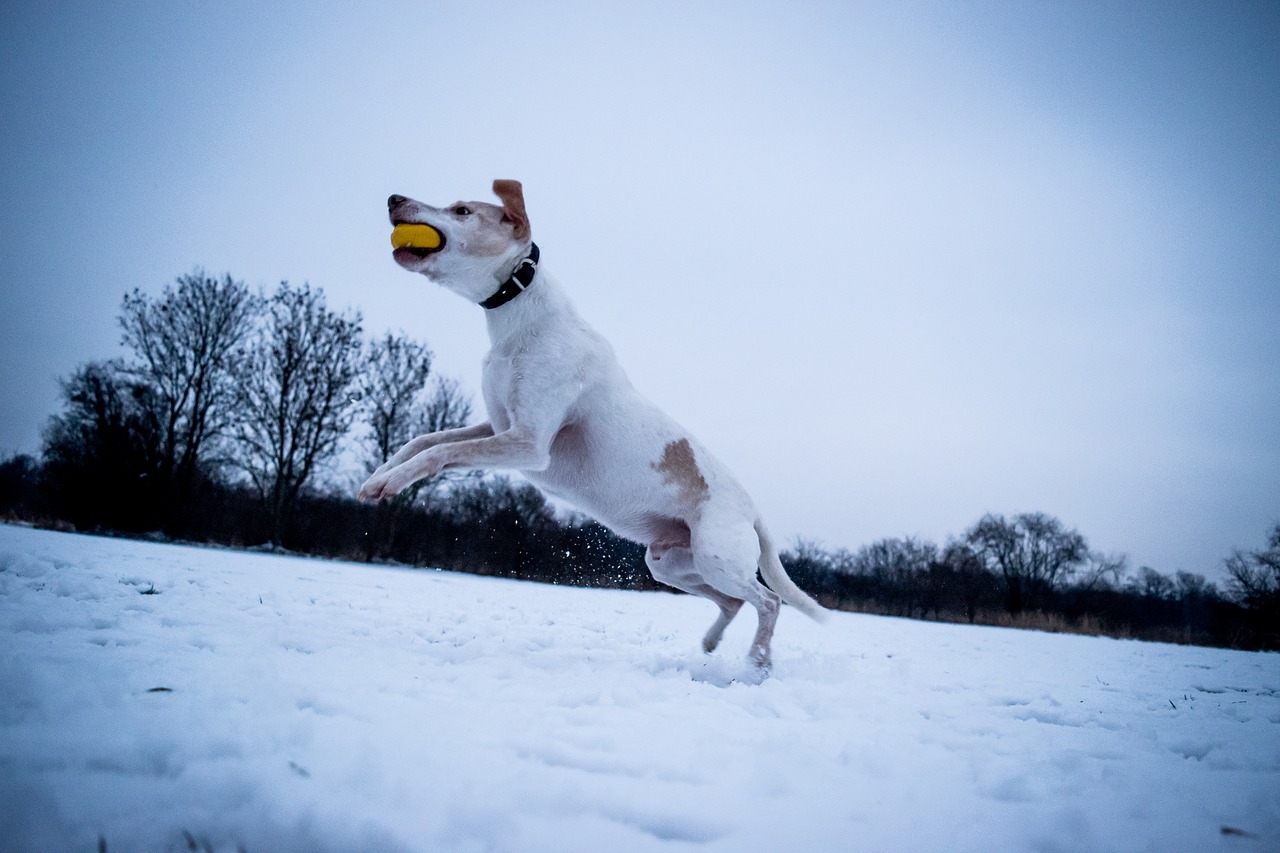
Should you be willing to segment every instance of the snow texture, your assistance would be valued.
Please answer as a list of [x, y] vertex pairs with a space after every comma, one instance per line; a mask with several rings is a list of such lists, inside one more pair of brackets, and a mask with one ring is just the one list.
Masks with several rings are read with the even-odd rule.
[[563, 588], [462, 575], [81, 536], [0, 526], [0, 847], [7, 851], [603, 851], [935, 850], [940, 851], [1280, 851], [1280, 656], [839, 614], [821, 626], [786, 608], [776, 632], [774, 674], [760, 683], [744, 660], [755, 618], [740, 615], [716, 656], [701, 655], [698, 642], [716, 613], [708, 602], [688, 596]]

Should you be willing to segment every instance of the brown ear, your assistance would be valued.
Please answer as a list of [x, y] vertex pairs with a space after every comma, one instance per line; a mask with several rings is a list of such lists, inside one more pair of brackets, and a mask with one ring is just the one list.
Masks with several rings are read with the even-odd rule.
[[526, 212], [521, 182], [513, 180], [500, 179], [493, 182], [493, 191], [502, 200], [505, 217], [513, 223], [515, 227], [514, 236], [520, 239], [529, 238], [531, 230]]

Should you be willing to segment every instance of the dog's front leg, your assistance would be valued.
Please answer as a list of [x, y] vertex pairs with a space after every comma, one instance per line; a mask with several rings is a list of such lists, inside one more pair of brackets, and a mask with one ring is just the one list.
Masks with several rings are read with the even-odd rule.
[[429, 449], [438, 445], [489, 437], [494, 434], [492, 426], [488, 421], [481, 424], [425, 434], [411, 439], [390, 458], [375, 470], [362, 486], [358, 495], [359, 500], [372, 501], [384, 496], [385, 486], [391, 471]]
[[433, 446], [441, 444], [492, 436], [494, 432], [490, 423], [486, 421], [478, 425], [439, 431], [418, 436], [410, 440], [376, 470], [374, 475], [384, 473]]
[[540, 441], [528, 432], [512, 429], [492, 436], [434, 445], [383, 474], [372, 477], [361, 492], [362, 499], [371, 500], [393, 497], [417, 481], [431, 477], [447, 469], [460, 468], [496, 468], [526, 470], [544, 470], [550, 462], [549, 441]]

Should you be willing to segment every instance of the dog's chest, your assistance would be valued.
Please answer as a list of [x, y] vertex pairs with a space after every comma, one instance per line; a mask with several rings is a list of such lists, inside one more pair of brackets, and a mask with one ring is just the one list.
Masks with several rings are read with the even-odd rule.
[[514, 425], [521, 425], [539, 430], [552, 428], [567, 416], [583, 386], [584, 364], [598, 364], [602, 359], [588, 357], [590, 338], [566, 333], [563, 325], [545, 324], [494, 342], [483, 362], [482, 391], [491, 422], [497, 431], [503, 431]]
[[484, 361], [482, 375], [482, 392], [490, 420], [496, 431], [500, 432], [510, 428], [512, 421], [512, 413], [510, 404], [514, 397], [518, 376], [515, 359], [509, 356], [498, 356], [491, 353]]

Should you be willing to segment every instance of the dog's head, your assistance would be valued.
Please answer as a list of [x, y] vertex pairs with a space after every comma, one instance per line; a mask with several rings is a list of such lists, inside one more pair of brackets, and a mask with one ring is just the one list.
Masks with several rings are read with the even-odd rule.
[[485, 300], [511, 275], [513, 270], [529, 251], [531, 231], [525, 209], [521, 183], [513, 180], [496, 180], [492, 188], [501, 201], [501, 206], [483, 202], [458, 202], [448, 207], [438, 208], [398, 195], [392, 195], [387, 202], [392, 226], [425, 225], [430, 229], [399, 228], [393, 235], [393, 258], [405, 269], [419, 273], [477, 303]]

